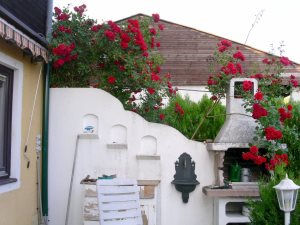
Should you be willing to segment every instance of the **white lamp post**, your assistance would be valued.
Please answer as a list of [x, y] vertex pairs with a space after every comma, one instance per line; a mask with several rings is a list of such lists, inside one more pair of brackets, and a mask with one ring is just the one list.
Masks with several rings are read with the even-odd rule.
[[275, 188], [280, 208], [285, 214], [285, 225], [289, 225], [290, 223], [290, 212], [294, 210], [296, 205], [298, 190], [300, 186], [296, 185], [293, 181], [288, 178], [287, 174], [286, 173], [286, 178], [282, 180], [281, 181], [278, 185], [277, 185], [272, 188]]

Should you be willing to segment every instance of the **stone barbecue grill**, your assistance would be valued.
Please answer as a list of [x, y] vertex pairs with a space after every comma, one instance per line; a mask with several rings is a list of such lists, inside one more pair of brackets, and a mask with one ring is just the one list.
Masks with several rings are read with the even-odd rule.
[[207, 149], [211, 151], [215, 151], [215, 169], [216, 185], [220, 186], [224, 185], [224, 171], [228, 171], [228, 167], [224, 168], [224, 159], [226, 151], [230, 149], [235, 149], [241, 153], [242, 150], [248, 148], [249, 146], [248, 144], [253, 141], [254, 134], [256, 125], [254, 120], [249, 113], [246, 112], [243, 106], [244, 100], [237, 95], [237, 87], [242, 85], [243, 81], [248, 80], [253, 82], [253, 95], [258, 88], [258, 84], [256, 79], [242, 78], [233, 78], [230, 82], [230, 86], [228, 89], [226, 96], [226, 119], [224, 124], [214, 141], [214, 142], [207, 144]]
[[203, 187], [203, 193], [206, 195], [214, 198], [214, 225], [243, 224], [250, 224], [249, 211], [244, 203], [250, 198], [258, 198], [259, 194], [258, 187], [256, 182], [232, 182], [231, 187], [224, 186], [224, 178], [229, 178], [229, 167], [234, 161], [239, 163], [243, 167], [250, 167], [248, 162], [242, 161], [242, 152], [248, 149], [250, 144], [253, 140], [256, 125], [254, 120], [250, 114], [246, 112], [243, 106], [243, 99], [239, 96], [238, 91], [241, 88], [243, 81], [248, 80], [253, 82], [253, 86], [252, 93], [256, 92], [258, 88], [257, 80], [245, 78], [233, 78], [230, 83], [226, 96], [226, 119], [224, 124], [214, 141], [207, 144], [207, 150], [215, 152], [215, 183], [209, 186]]

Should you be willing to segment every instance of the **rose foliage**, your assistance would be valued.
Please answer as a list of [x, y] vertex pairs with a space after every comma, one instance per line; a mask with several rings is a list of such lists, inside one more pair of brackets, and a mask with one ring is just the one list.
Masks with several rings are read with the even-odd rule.
[[255, 120], [257, 124], [256, 129], [255, 136], [248, 152], [243, 152], [243, 159], [252, 161], [258, 165], [264, 165], [267, 170], [274, 170], [276, 166], [284, 167], [288, 166], [289, 161], [288, 152], [288, 147], [284, 143], [285, 136], [288, 135], [290, 139], [297, 140], [298, 136], [295, 127], [286, 126], [287, 121], [291, 119], [293, 115], [293, 108], [291, 104], [286, 105], [283, 100], [284, 96], [290, 95], [293, 89], [298, 87], [298, 82], [292, 74], [285, 83], [281, 76], [285, 67], [293, 63], [286, 57], [277, 57], [270, 55], [270, 58], [263, 59], [262, 64], [261, 71], [251, 71], [246, 74], [243, 64], [246, 58], [239, 48], [235, 48], [229, 40], [222, 40], [218, 45], [218, 49], [215, 51], [214, 56], [216, 64], [211, 66], [213, 75], [208, 78], [208, 88], [213, 94], [212, 100], [216, 101], [225, 96], [226, 90], [229, 85], [229, 81], [234, 77], [255, 78], [258, 82], [258, 89], [253, 91], [253, 83], [250, 79], [244, 81], [238, 91], [244, 99], [244, 106], [246, 110]]
[[72, 11], [68, 7], [61, 9], [55, 7], [52, 37], [50, 44], [51, 55], [53, 70], [51, 81], [51, 87], [94, 87], [103, 89], [115, 96], [122, 102], [126, 109], [137, 112], [142, 115], [151, 113], [158, 118], [163, 99], [172, 96], [175, 92], [170, 81], [170, 74], [160, 75], [160, 66], [163, 62], [162, 56], [157, 53], [160, 44], [157, 40], [159, 34], [164, 28], [163, 24], [159, 23], [159, 14], [153, 14], [152, 18], [144, 17], [133, 18], [116, 23], [112, 21], [101, 23], [89, 18], [85, 15], [86, 9], [86, 5], [81, 5]]

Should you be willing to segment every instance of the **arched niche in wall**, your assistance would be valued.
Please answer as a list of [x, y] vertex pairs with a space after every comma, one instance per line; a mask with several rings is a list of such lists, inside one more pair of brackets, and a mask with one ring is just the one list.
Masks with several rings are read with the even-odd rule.
[[87, 114], [85, 115], [84, 115], [82, 123], [82, 133], [85, 134], [93, 134], [97, 135], [98, 133], [98, 116], [97, 116], [93, 114]]
[[127, 128], [124, 126], [120, 124], [119, 124], [112, 126], [110, 132], [110, 144], [127, 144]]
[[157, 140], [154, 136], [148, 135], [141, 138], [141, 146], [140, 150], [139, 155], [156, 155], [157, 153]]

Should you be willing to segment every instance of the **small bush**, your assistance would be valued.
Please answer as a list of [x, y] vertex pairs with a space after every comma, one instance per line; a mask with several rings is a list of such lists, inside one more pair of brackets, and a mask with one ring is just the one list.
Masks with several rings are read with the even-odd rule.
[[[161, 111], [165, 118], [159, 122], [166, 124], [175, 128], [178, 130], [188, 138], [190, 139], [194, 133], [200, 121], [205, 115], [208, 109], [212, 106], [213, 102], [205, 95], [199, 102], [194, 102], [190, 100], [188, 96], [183, 97], [178, 94], [175, 98], [171, 99], [167, 107]], [[218, 104], [210, 114], [211, 117], [207, 118], [202, 125], [199, 131], [193, 139], [199, 141], [203, 141], [209, 139], [214, 139], [223, 124], [225, 120], [225, 115], [226, 111], [224, 105]], [[181, 112], [180, 108], [183, 110]], [[178, 104], [180, 107], [179, 109]]]

